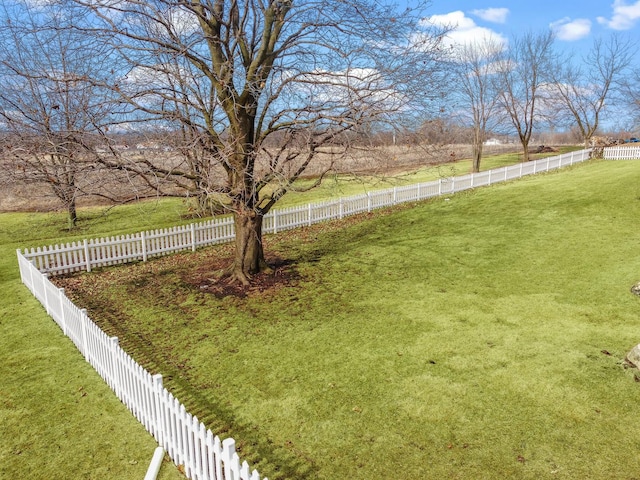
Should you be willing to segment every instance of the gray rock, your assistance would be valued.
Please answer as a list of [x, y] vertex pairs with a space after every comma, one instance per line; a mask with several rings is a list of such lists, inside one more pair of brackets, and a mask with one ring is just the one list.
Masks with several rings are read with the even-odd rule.
[[626, 355], [625, 360], [631, 365], [637, 368], [640, 368], [640, 344], [638, 345], [637, 345]]

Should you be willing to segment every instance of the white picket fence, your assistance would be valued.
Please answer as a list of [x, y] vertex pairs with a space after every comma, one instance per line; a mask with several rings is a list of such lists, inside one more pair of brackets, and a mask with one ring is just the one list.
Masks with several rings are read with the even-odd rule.
[[[164, 229], [114, 237], [85, 240], [56, 245], [26, 249], [23, 256], [32, 261], [40, 271], [52, 275], [68, 273], [135, 261], [145, 261], [149, 258], [186, 250], [195, 250], [199, 247], [232, 241], [235, 236], [233, 218], [221, 217], [209, 221]], [[273, 233], [365, 212], [406, 202], [413, 202], [483, 186], [490, 185], [575, 164], [589, 159], [591, 150], [589, 149], [496, 169], [429, 182], [391, 188], [331, 201], [273, 210], [263, 218], [263, 233]]]
[[209, 430], [196, 417], [189, 414], [181, 403], [163, 387], [162, 375], [152, 375], [137, 363], [119, 346], [117, 337], [108, 337], [87, 315], [86, 310], [78, 308], [65, 294], [63, 289], [57, 287], [18, 250], [17, 254], [22, 281], [42, 304], [47, 312], [71, 340], [86, 359], [139, 421], [164, 449], [177, 465], [182, 465], [187, 478], [201, 480], [261, 480], [260, 474], [255, 470], [251, 471], [247, 462], [241, 462], [236, 452], [234, 439], [228, 438], [222, 441]]
[[622, 145], [604, 148], [604, 158], [608, 160], [621, 160], [636, 159], [640, 159], [640, 145], [636, 144], [629, 145]]

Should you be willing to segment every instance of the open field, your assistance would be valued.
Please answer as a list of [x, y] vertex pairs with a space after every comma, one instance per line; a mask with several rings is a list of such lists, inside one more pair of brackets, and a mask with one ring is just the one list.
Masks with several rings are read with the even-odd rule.
[[[468, 173], [471, 167], [471, 160], [463, 160], [470, 157], [470, 146], [457, 145], [431, 151], [417, 147], [396, 147], [378, 148], [368, 152], [359, 152], [338, 166], [321, 188], [305, 194], [293, 194], [285, 196], [282, 204], [308, 202], [327, 195], [349, 195], [373, 188], [385, 188], [389, 185], [431, 180], [435, 178]], [[52, 194], [48, 185], [31, 183], [26, 184], [6, 175], [11, 167], [0, 164], [0, 211], [34, 211], [47, 212], [61, 209], [59, 202]], [[116, 177], [99, 172], [92, 174], [95, 178], [87, 178], [83, 183], [101, 185], [102, 193], [128, 199], [136, 192], [141, 193], [144, 189], [131, 179]], [[486, 160], [482, 166], [483, 170], [516, 163], [522, 159], [514, 144], [488, 147]], [[78, 206], [110, 205], [105, 200], [97, 197], [78, 197]], [[582, 147], [558, 147], [559, 154]], [[311, 180], [304, 179], [299, 182], [300, 187], [308, 185]], [[175, 198], [174, 202], [187, 204], [185, 199]], [[319, 164], [327, 164], [320, 158]], [[314, 170], [310, 169], [309, 174], [313, 174]]]
[[405, 208], [339, 223], [319, 225], [267, 239], [267, 251], [282, 260], [279, 272], [289, 280], [281, 288], [255, 289], [243, 297], [213, 295], [209, 270], [226, 255], [226, 246], [67, 279], [64, 283], [80, 305], [88, 307], [93, 319], [151, 370], [165, 374], [165, 384], [212, 430], [235, 437], [244, 457], [270, 478], [328, 479], [411, 478], [496, 478], [631, 479], [640, 471], [637, 405], [638, 386], [632, 371], [622, 368], [623, 355], [638, 342], [640, 299], [629, 292], [640, 277], [637, 219], [640, 212], [640, 162], [596, 162]]
[[[289, 192], [275, 207], [296, 205], [344, 196], [363, 194], [367, 191], [423, 182], [427, 182], [438, 179], [467, 174], [471, 172], [471, 159], [429, 165], [417, 166], [407, 169], [392, 168], [372, 174], [362, 174], [358, 175], [346, 174], [329, 175], [320, 186], [307, 192]], [[485, 157], [481, 164], [481, 171], [493, 169], [516, 164], [521, 161], [521, 153], [512, 151]], [[582, 149], [582, 147], [566, 146], [557, 148], [558, 153], [536, 154], [532, 155], [532, 160], [561, 154]], [[303, 180], [299, 182], [303, 187], [309, 184], [311, 180]]]

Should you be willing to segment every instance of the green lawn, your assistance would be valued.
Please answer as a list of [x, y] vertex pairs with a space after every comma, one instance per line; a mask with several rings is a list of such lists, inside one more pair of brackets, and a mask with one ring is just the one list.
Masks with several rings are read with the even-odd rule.
[[[141, 478], [153, 453], [154, 442], [115, 397], [48, 317], [38, 303], [20, 282], [15, 252], [17, 248], [34, 247], [80, 239], [120, 234], [170, 226], [189, 221], [183, 218], [189, 207], [181, 199], [161, 199], [108, 209], [103, 207], [81, 209], [78, 228], [71, 232], [65, 230], [66, 213], [0, 213], [0, 375], [3, 380], [0, 386], [0, 445], [0, 478], [56, 479], [61, 478]], [[286, 196], [282, 206], [319, 200], [331, 195], [344, 195], [361, 192], [363, 188], [386, 188], [391, 180], [372, 179], [355, 182], [351, 178], [335, 180], [316, 192]], [[429, 170], [424, 178], [431, 179], [469, 168], [462, 163], [445, 171]], [[160, 478], [179, 478], [173, 467], [164, 465]], [[518, 160], [504, 157], [487, 160], [487, 165]], [[421, 173], [415, 181], [422, 181]]]
[[636, 479], [640, 470], [640, 418], [636, 410], [640, 386], [622, 365], [625, 353], [640, 341], [640, 299], [629, 292], [639, 276], [640, 161], [598, 162], [439, 199], [388, 214], [375, 213], [356, 221], [317, 226], [267, 239], [267, 250], [291, 261], [299, 280], [281, 289], [251, 292], [246, 298], [216, 298], [189, 282], [194, 270], [214, 260], [224, 249], [214, 248], [83, 276], [75, 295], [109, 333], [121, 336], [123, 346], [154, 371], [165, 374], [165, 384], [214, 431], [237, 439], [244, 458], [270, 478], [319, 479], [423, 478]]
[[[0, 219], [0, 347], [0, 479], [143, 479], [157, 444], [121, 403], [50, 318], [32, 295], [20, 282], [15, 250], [20, 247], [43, 245], [58, 240], [66, 234], [59, 229], [66, 224], [64, 215], [2, 213]], [[99, 233], [106, 219], [96, 210], [82, 213], [84, 220], [80, 234], [92, 225], [91, 233]], [[172, 464], [165, 461], [158, 478], [171, 479], [184, 478]]]

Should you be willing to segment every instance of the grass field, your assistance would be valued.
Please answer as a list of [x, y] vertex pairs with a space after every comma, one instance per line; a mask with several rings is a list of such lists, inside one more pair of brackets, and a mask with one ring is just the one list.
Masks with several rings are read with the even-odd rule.
[[[0, 479], [97, 479], [143, 479], [157, 444], [119, 401], [21, 283], [15, 253], [17, 248], [51, 243], [66, 234], [59, 229], [64, 225], [64, 215], [2, 213], [0, 220], [0, 379]], [[85, 229], [93, 223], [92, 232], [98, 232], [107, 220], [98, 212], [83, 212]], [[159, 478], [166, 480], [184, 478], [170, 462], [164, 462]]]
[[417, 478], [632, 479], [640, 473], [640, 417], [636, 412], [639, 388], [632, 371], [621, 366], [625, 353], [640, 341], [640, 299], [630, 293], [630, 287], [640, 279], [639, 233], [640, 195], [640, 162], [593, 162], [558, 172], [465, 193], [385, 214], [379, 213], [340, 224], [322, 225], [267, 239], [267, 250], [291, 262], [292, 283], [279, 289], [255, 290], [244, 298], [214, 296], [201, 289], [203, 266], [225, 254], [225, 246], [95, 273], [67, 281], [77, 299], [110, 334], [116, 334], [140, 362], [165, 375], [165, 384], [214, 431], [235, 437], [244, 457], [270, 478], [319, 479]]

